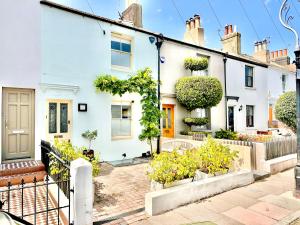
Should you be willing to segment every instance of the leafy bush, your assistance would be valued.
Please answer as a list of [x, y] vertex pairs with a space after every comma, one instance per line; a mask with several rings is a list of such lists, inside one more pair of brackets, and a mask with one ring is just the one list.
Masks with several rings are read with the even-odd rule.
[[239, 134], [237, 139], [241, 141], [258, 142], [267, 142], [271, 140], [272, 139], [272, 135], [253, 135], [243, 134]]
[[[98, 175], [99, 175], [100, 171], [99, 161], [99, 157], [95, 156], [93, 160], [91, 161], [89, 160], [91, 159], [87, 157], [82, 154], [82, 150], [86, 149], [84, 148], [79, 148], [75, 147], [68, 141], [64, 140], [60, 141], [56, 139], [55, 138], [54, 145], [55, 149], [56, 149], [60, 156], [64, 161], [70, 162], [79, 158], [83, 158], [84, 159], [91, 162], [92, 166], [93, 171], [93, 175], [94, 177]], [[54, 157], [52, 157], [50, 163], [50, 171], [51, 175], [59, 174], [64, 172], [62, 168], [59, 168], [59, 166], [57, 160], [56, 161]]]
[[238, 155], [238, 151], [231, 151], [229, 147], [224, 145], [223, 145], [212, 138], [210, 136], [203, 145], [198, 149], [197, 153], [199, 157], [199, 161], [201, 162], [201, 171], [211, 174], [222, 173], [226, 173], [233, 165], [234, 160], [236, 159]]
[[187, 178], [194, 177], [197, 167], [197, 162], [194, 160], [192, 152], [188, 151], [181, 155], [175, 150], [171, 152], [163, 152], [159, 154], [155, 154], [153, 159], [150, 163], [151, 170], [148, 174], [149, 178], [153, 180], [162, 184], [168, 184], [173, 182], [177, 180], [181, 180]]
[[296, 131], [297, 124], [296, 115], [296, 93], [293, 91], [289, 91], [291, 92], [287, 92], [280, 96], [276, 103], [275, 108], [275, 116], [278, 120], [282, 122], [292, 129], [294, 131]]
[[238, 139], [238, 137], [237, 132], [232, 132], [234, 131], [221, 129], [220, 130], [215, 132], [215, 138], [220, 139], [236, 140]]
[[209, 119], [205, 117], [206, 118], [193, 118], [187, 117], [189, 118], [184, 118], [183, 121], [186, 125], [191, 126], [202, 126], [208, 124], [209, 120]]
[[188, 111], [191, 111], [200, 108], [204, 109], [206, 108], [210, 108], [217, 105], [221, 101], [223, 93], [221, 82], [217, 78], [209, 77], [194, 76], [192, 77], [186, 77], [180, 78], [177, 82], [175, 86], [176, 91], [176, 95], [178, 102], [184, 106]]
[[220, 173], [226, 173], [233, 165], [234, 160], [238, 157], [238, 151], [231, 151], [229, 147], [225, 146], [213, 139], [214, 138], [209, 137], [205, 143], [198, 149], [187, 150], [182, 154], [180, 154], [175, 150], [171, 152], [163, 152], [159, 155], [155, 154], [153, 159], [150, 163], [150, 170], [148, 173], [148, 177], [153, 180], [162, 184], [172, 183], [177, 180], [194, 177], [198, 169], [206, 173], [213, 174]]
[[200, 131], [180, 131], [181, 136], [182, 135], [186, 135], [193, 136], [195, 134], [204, 134], [206, 136], [212, 135], [212, 132]]
[[184, 65], [185, 69], [187, 69], [191, 71], [191, 74], [194, 71], [198, 71], [207, 69], [208, 67], [208, 59], [205, 57], [195, 57], [193, 58], [189, 57], [184, 60]]

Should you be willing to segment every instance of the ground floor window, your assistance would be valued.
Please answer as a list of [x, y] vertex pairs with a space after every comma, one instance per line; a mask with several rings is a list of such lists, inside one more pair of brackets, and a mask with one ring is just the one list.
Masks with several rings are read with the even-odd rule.
[[111, 134], [112, 138], [125, 137], [130, 137], [131, 135], [132, 127], [131, 122], [132, 124], [132, 118], [131, 113], [132, 115], [132, 109], [131, 105], [127, 104], [114, 104], [112, 105], [111, 106], [111, 113], [112, 117], [111, 124]]
[[246, 108], [246, 127], [254, 127], [254, 106], [252, 105], [247, 105]]

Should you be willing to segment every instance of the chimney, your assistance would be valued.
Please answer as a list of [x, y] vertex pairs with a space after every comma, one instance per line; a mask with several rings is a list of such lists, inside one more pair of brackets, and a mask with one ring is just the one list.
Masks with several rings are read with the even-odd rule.
[[236, 54], [241, 54], [241, 35], [240, 33], [236, 31], [236, 27], [235, 25], [233, 30], [233, 25], [226, 25], [225, 27], [224, 36], [221, 40], [221, 41], [223, 45], [223, 51], [226, 52]]
[[[254, 58], [266, 63], [270, 63], [270, 51], [268, 49], [268, 40], [266, 39], [262, 40], [264, 41], [259, 41], [255, 43], [255, 48], [253, 56]], [[274, 57], [274, 53], [272, 53], [272, 58]]]
[[283, 66], [291, 65], [290, 64], [290, 57], [288, 55], [288, 50], [286, 49], [279, 49], [281, 50], [277, 50], [271, 53], [272, 57], [271, 56], [271, 61]]
[[143, 27], [142, 20], [142, 6], [139, 2], [139, 0], [126, 0], [126, 7], [125, 11], [122, 12], [121, 19], [122, 22], [132, 24], [133, 26], [142, 28]]
[[186, 30], [184, 36], [184, 41], [188, 43], [194, 44], [200, 46], [204, 46], [204, 30], [201, 26], [200, 16], [198, 15], [194, 15], [194, 17], [186, 21]]

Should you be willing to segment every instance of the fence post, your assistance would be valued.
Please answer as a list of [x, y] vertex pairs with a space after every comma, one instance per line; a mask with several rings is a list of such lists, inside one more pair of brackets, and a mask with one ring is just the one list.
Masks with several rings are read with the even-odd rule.
[[71, 161], [70, 169], [71, 181], [71, 187], [74, 191], [73, 197], [71, 199], [71, 222], [73, 218], [74, 225], [93, 225], [93, 194], [92, 171], [92, 164], [87, 161], [81, 158]]

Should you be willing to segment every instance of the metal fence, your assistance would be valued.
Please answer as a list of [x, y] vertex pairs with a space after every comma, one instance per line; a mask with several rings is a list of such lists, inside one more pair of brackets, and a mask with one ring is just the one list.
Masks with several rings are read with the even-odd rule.
[[[25, 221], [26, 225], [30, 223], [35, 225], [40, 224], [52, 225], [53, 224], [62, 224], [62, 219], [66, 219], [69, 225], [71, 225], [70, 216], [70, 193], [74, 192], [70, 188], [70, 169], [68, 163], [64, 162], [59, 156], [55, 154], [55, 150], [51, 148], [49, 143], [42, 141], [41, 145], [42, 153], [42, 161], [45, 165], [46, 171], [49, 172], [51, 163], [57, 163], [58, 167], [64, 172], [51, 177], [53, 181], [51, 181], [49, 173], [45, 176], [44, 182], [38, 182], [35, 176], [31, 182], [23, 179], [20, 180], [20, 185], [13, 185], [9, 181], [7, 186], [0, 189], [0, 199], [1, 197], [0, 211], [6, 212]], [[50, 187], [52, 184], [57, 190], [57, 196], [54, 196], [55, 200], [55, 204], [50, 197]], [[60, 190], [63, 191], [68, 199], [68, 203], [61, 205], [61, 197]], [[61, 218], [63, 208], [66, 209], [68, 213], [64, 218]]]
[[280, 157], [287, 155], [296, 153], [297, 151], [297, 138], [295, 137], [284, 137], [280, 138], [275, 138], [265, 142], [266, 150], [266, 160], [268, 160]]

